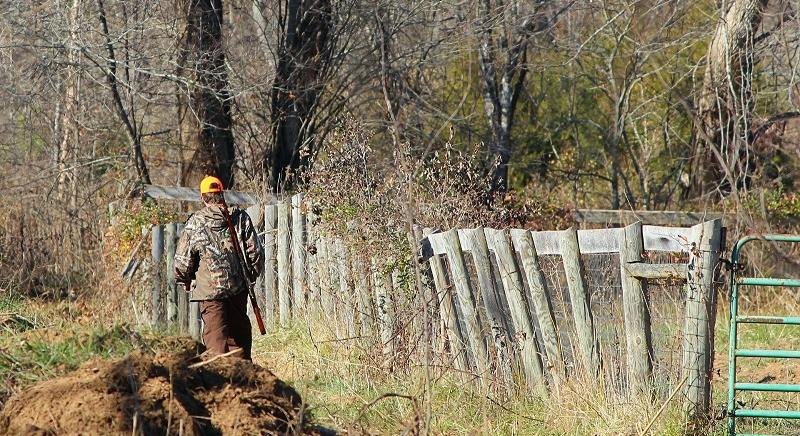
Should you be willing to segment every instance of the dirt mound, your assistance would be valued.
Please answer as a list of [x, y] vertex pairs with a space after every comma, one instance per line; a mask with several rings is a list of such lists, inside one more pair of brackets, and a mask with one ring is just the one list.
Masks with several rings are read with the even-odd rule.
[[77, 371], [32, 386], [9, 399], [0, 413], [0, 434], [128, 434], [176, 434], [189, 435], [306, 433], [307, 424], [301, 399], [295, 390], [274, 376], [269, 370], [237, 358], [220, 358], [196, 367], [190, 366], [199, 362], [196, 346], [187, 344], [182, 351], [172, 354], [149, 354], [137, 352], [118, 360], [89, 362]]

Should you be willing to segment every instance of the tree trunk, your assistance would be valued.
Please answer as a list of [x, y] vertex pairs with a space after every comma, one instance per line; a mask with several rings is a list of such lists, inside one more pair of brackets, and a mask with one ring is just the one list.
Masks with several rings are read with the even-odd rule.
[[723, 179], [728, 189], [734, 190], [748, 173], [747, 162], [741, 162], [740, 158], [748, 146], [746, 122], [752, 107], [750, 94], [751, 73], [754, 60], [753, 37], [761, 22], [763, 11], [769, 0], [735, 0], [718, 25], [708, 49], [702, 89], [696, 99], [695, 150], [690, 169], [693, 180], [689, 192], [695, 195], [701, 195], [718, 186]]
[[73, 210], [76, 205], [76, 190], [77, 176], [75, 166], [77, 159], [78, 135], [76, 119], [77, 114], [78, 88], [78, 81], [79, 77], [77, 67], [80, 52], [77, 46], [81, 0], [72, 0], [69, 11], [68, 21], [69, 29], [67, 53], [67, 65], [63, 84], [64, 88], [64, 109], [61, 115], [60, 131], [61, 135], [56, 158], [58, 174], [57, 179], [57, 190], [61, 204]]
[[223, 0], [187, 0], [181, 3], [186, 15], [186, 26], [181, 43], [181, 53], [179, 57], [179, 73], [188, 86], [181, 86], [188, 94], [179, 96], [179, 114], [182, 138], [188, 148], [194, 151], [183, 177], [184, 184], [196, 183], [206, 175], [214, 175], [220, 178], [227, 188], [234, 184], [234, 140], [232, 132], [231, 99], [227, 87], [227, 73], [223, 43]]
[[[490, 164], [494, 165], [493, 176], [493, 191], [502, 193], [508, 189], [508, 167], [513, 154], [512, 130], [516, 105], [525, 80], [527, 70], [525, 66], [529, 40], [534, 33], [543, 29], [548, 22], [536, 10], [522, 20], [519, 16], [519, 6], [516, 2], [509, 5], [498, 4], [494, 8], [489, 0], [479, 0], [480, 22], [477, 29], [479, 44], [478, 50], [481, 73], [484, 107], [491, 135], [491, 141], [488, 147]], [[503, 28], [495, 30], [494, 24], [489, 21], [494, 15], [499, 15], [510, 21], [503, 24]], [[497, 11], [507, 7], [509, 14], [501, 14]]]
[[102, 0], [96, 0], [96, 4], [100, 23], [105, 42], [108, 59], [105, 73], [108, 86], [114, 105], [116, 113], [125, 128], [125, 132], [129, 142], [129, 146], [139, 182], [145, 184], [151, 184], [149, 172], [144, 157], [142, 149], [142, 137], [135, 117], [131, 116], [131, 110], [125, 107], [118, 84], [117, 75], [117, 61], [114, 46], [110, 32], [105, 7]]
[[332, 9], [330, 0], [288, 0], [283, 9], [286, 13], [282, 18], [282, 31], [281, 44], [278, 51], [278, 62], [272, 90], [271, 116], [272, 128], [272, 148], [266, 156], [266, 165], [270, 170], [271, 188], [276, 191], [295, 183], [298, 170], [307, 166], [312, 153], [311, 126], [319, 95], [322, 89], [327, 68], [330, 62], [330, 33], [332, 29]]

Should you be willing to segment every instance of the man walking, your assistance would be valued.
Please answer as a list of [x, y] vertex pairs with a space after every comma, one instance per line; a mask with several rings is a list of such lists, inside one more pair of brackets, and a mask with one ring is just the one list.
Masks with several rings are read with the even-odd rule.
[[[201, 198], [205, 207], [189, 218], [177, 245], [175, 259], [176, 280], [188, 285], [194, 279], [195, 287], [191, 292], [190, 301], [199, 301], [203, 324], [203, 342], [210, 353], [219, 354], [241, 349], [240, 357], [250, 360], [252, 340], [250, 321], [247, 315], [248, 282], [243, 274], [248, 274], [249, 281], [260, 274], [262, 266], [263, 250], [253, 223], [245, 211], [235, 208], [229, 213], [224, 199], [222, 182], [216, 177], [208, 176], [202, 180], [200, 186]], [[237, 234], [238, 238], [232, 238], [229, 229], [228, 218]], [[236, 249], [245, 254], [244, 265], [241, 261]], [[233, 240], [238, 240], [242, 247], [235, 247]]]

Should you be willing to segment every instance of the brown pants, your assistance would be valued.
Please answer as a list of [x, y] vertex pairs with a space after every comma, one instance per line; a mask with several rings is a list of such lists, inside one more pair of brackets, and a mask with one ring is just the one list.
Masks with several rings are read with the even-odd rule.
[[239, 349], [243, 350], [241, 357], [251, 361], [252, 334], [250, 322], [247, 312], [247, 292], [240, 292], [239, 294], [223, 299], [201, 301], [200, 306], [202, 319], [204, 323], [203, 336], [203, 342], [209, 351], [220, 354]]

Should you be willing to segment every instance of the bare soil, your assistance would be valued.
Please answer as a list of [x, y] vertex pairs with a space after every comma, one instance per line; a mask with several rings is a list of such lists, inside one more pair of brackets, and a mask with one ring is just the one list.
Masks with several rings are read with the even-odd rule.
[[186, 435], [318, 433], [309, 426], [301, 398], [294, 389], [280, 380], [269, 370], [244, 360], [233, 357], [221, 358], [193, 368], [189, 366], [200, 361], [196, 344], [187, 341], [179, 352], [168, 354], [151, 354], [137, 352], [121, 359], [91, 361], [72, 373], [33, 385], [10, 398], [0, 413], [0, 434], [26, 434], [37, 435], [90, 434], [118, 435], [125, 434], [179, 434]]

